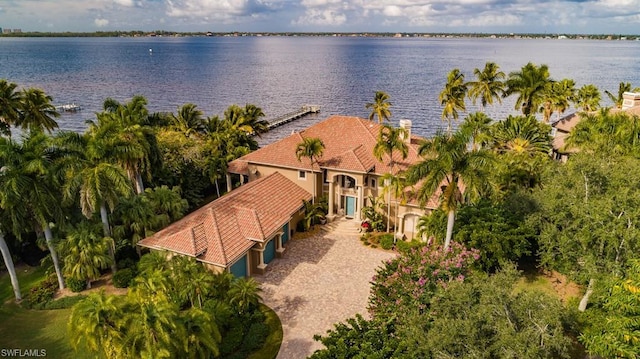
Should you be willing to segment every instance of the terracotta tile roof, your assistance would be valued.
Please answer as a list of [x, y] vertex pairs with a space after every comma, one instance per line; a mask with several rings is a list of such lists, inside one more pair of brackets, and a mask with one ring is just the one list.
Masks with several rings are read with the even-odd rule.
[[566, 132], [564, 133], [569, 133], [577, 124], [581, 119], [579, 113], [573, 113], [564, 117], [551, 125], [554, 127], [559, 131]]
[[268, 240], [302, 207], [302, 199], [310, 200], [312, 195], [277, 172], [244, 185], [216, 200], [209, 203], [153, 235], [140, 241], [139, 245], [147, 248], [165, 250], [194, 257], [201, 261], [225, 267], [234, 262], [257, 242]]
[[[388, 164], [389, 160], [387, 155], [379, 162], [372, 154], [381, 125], [377, 123], [356, 117], [344, 116], [333, 116], [308, 128], [264, 147], [231, 162], [228, 168], [229, 172], [245, 174], [246, 168], [241, 162], [266, 165], [303, 170], [311, 170], [310, 160], [303, 158], [299, 162], [295, 154], [296, 147], [305, 138], [316, 137], [321, 139], [326, 146], [323, 155], [318, 161], [320, 168], [329, 168], [352, 172], [383, 174], [389, 172]], [[396, 170], [404, 170], [411, 164], [420, 160], [417, 150], [418, 150], [420, 137], [412, 135], [407, 159], [403, 160], [399, 153], [394, 153], [394, 162], [396, 162]], [[318, 171], [317, 164], [313, 169]]]

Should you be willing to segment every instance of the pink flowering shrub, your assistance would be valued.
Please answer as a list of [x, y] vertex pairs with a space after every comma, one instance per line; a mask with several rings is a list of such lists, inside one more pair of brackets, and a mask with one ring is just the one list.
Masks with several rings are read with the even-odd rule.
[[480, 258], [479, 251], [475, 249], [468, 249], [461, 244], [452, 242], [448, 249], [444, 250], [442, 246], [430, 245], [415, 248], [394, 259], [389, 261], [380, 269], [372, 279], [372, 287], [369, 302], [369, 310], [373, 316], [386, 317], [399, 314], [398, 308], [414, 308], [423, 311], [429, 307], [431, 299], [439, 289], [445, 288], [450, 281], [463, 281], [473, 264]]

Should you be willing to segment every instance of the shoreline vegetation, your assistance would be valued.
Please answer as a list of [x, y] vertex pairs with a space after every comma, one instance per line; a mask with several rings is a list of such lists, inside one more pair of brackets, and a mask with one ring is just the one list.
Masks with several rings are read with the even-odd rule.
[[152, 31], [109, 31], [87, 32], [52, 32], [24, 31], [17, 29], [5, 29], [0, 37], [253, 37], [298, 37], [364, 37], [419, 38], [484, 38], [513, 39], [563, 39], [586, 40], [617, 40], [640, 41], [640, 34], [580, 34], [558, 33], [439, 33], [401, 32], [244, 32], [240, 31], [220, 32], [180, 32], [160, 30]]

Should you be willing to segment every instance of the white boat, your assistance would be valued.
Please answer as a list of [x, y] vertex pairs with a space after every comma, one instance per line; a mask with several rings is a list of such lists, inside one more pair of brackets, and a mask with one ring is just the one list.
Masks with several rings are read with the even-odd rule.
[[66, 104], [58, 106], [57, 107], [58, 110], [68, 112], [76, 112], [81, 110], [81, 107], [78, 105], [74, 103], [69, 103], [71, 104]]

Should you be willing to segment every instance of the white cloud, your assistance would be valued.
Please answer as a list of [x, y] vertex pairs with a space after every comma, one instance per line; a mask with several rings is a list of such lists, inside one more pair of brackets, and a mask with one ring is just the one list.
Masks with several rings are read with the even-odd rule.
[[135, 6], [135, 4], [133, 0], [113, 0], [113, 1], [115, 4], [127, 7], [131, 7]]
[[402, 16], [404, 15], [403, 11], [400, 7], [393, 5], [391, 6], [387, 6], [383, 9], [382, 13], [386, 16], [397, 17]]
[[292, 24], [305, 26], [308, 25], [333, 26], [339, 26], [345, 24], [347, 17], [344, 13], [341, 13], [334, 10], [328, 9], [324, 10], [314, 9], [308, 9], [305, 14], [292, 22]]
[[217, 0], [213, 1], [209, 0], [166, 0], [167, 8], [166, 12], [169, 17], [185, 17], [189, 18], [208, 17], [216, 19], [227, 18], [234, 16], [243, 15], [248, 5], [248, 0]]
[[108, 25], [109, 24], [109, 20], [101, 18], [98, 18], [94, 20], [94, 24], [98, 27], [103, 27]]

